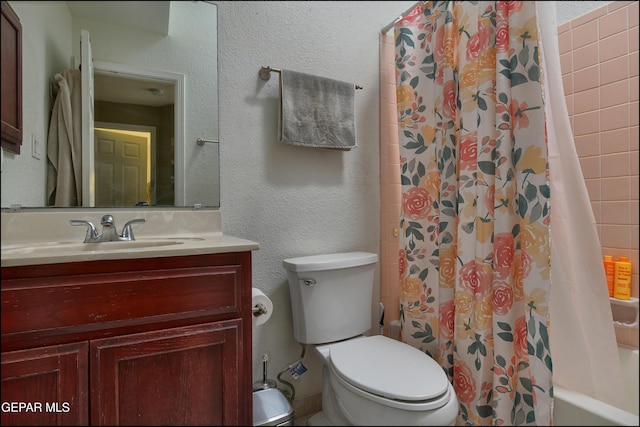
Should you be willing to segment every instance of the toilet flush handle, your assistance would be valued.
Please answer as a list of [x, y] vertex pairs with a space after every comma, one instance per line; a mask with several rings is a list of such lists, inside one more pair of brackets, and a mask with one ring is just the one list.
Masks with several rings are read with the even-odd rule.
[[309, 286], [314, 286], [316, 283], [315, 279], [301, 279], [304, 284], [304, 285]]

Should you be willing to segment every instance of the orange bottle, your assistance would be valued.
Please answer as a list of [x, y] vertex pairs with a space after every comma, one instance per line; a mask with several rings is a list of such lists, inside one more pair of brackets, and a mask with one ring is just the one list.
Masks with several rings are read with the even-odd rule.
[[606, 281], [608, 289], [609, 297], [614, 297], [614, 290], [615, 268], [615, 263], [611, 255], [604, 255], [604, 268], [606, 277]]
[[614, 293], [614, 298], [626, 300], [630, 300], [631, 290], [631, 264], [628, 259], [628, 257], [621, 256], [619, 260], [615, 264]]

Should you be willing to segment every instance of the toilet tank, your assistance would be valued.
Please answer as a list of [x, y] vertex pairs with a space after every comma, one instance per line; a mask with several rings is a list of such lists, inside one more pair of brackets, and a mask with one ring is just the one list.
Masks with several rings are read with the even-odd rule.
[[304, 344], [317, 344], [333, 342], [353, 337], [368, 331], [371, 327], [371, 314], [373, 283], [375, 268], [378, 258], [377, 254], [365, 252], [349, 252], [345, 253], [324, 254], [285, 259], [282, 264], [287, 271], [291, 302], [295, 341]]

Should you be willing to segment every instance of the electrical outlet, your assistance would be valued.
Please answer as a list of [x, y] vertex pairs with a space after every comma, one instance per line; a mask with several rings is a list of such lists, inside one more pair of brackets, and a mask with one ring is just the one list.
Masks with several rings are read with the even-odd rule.
[[32, 151], [32, 157], [37, 159], [41, 159], [42, 149], [42, 143], [39, 137], [34, 134], [32, 134], [32, 139], [31, 143]]

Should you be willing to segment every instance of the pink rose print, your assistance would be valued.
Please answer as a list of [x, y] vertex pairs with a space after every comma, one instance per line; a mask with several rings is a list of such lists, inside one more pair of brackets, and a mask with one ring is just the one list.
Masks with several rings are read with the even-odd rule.
[[454, 389], [458, 398], [461, 403], [470, 404], [475, 400], [476, 388], [476, 384], [471, 371], [462, 360], [456, 360], [454, 363]]
[[521, 359], [527, 357], [528, 357], [527, 330], [527, 323], [525, 317], [521, 315], [516, 321], [514, 333], [514, 348], [517, 358]]
[[475, 170], [477, 161], [477, 134], [474, 130], [474, 132], [468, 133], [462, 136], [460, 143], [460, 166], [461, 170]]
[[491, 278], [490, 273], [487, 268], [473, 260], [463, 265], [460, 270], [461, 282], [462, 287], [470, 291], [472, 295], [484, 295], [489, 291]]
[[514, 299], [514, 295], [512, 290], [510, 286], [504, 285], [498, 285], [493, 292], [493, 308], [495, 313], [499, 315], [503, 315], [507, 314], [513, 305]]
[[439, 306], [440, 326], [439, 331], [442, 338], [449, 340], [453, 339], [455, 319], [455, 306], [453, 300], [448, 300]]
[[456, 110], [457, 109], [456, 104], [457, 95], [455, 89], [453, 80], [448, 80], [445, 84], [443, 88], [443, 114], [445, 118], [450, 119], [454, 119]]
[[514, 254], [515, 248], [513, 235], [509, 232], [507, 233], [500, 233], [495, 235], [494, 240], [494, 271], [498, 279], [507, 279], [511, 273], [514, 260]]
[[431, 210], [433, 201], [431, 196], [427, 190], [423, 188], [413, 187], [403, 194], [403, 210], [406, 216], [411, 219], [416, 219], [425, 218]]

